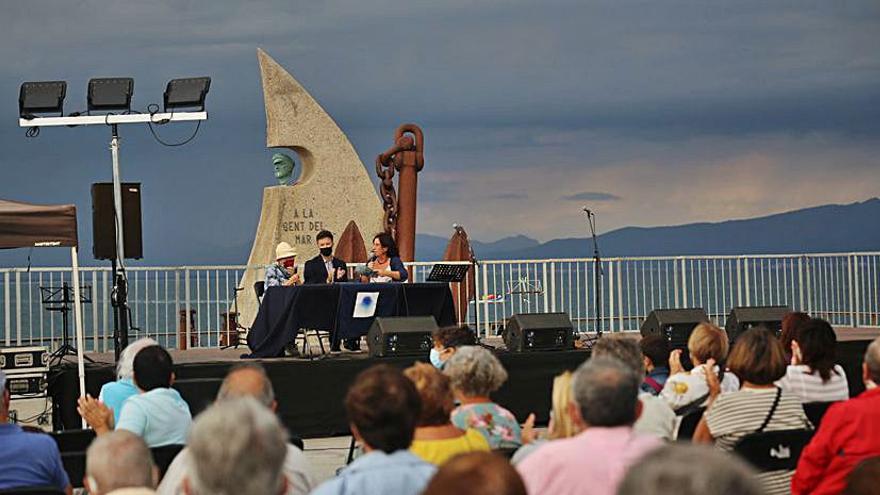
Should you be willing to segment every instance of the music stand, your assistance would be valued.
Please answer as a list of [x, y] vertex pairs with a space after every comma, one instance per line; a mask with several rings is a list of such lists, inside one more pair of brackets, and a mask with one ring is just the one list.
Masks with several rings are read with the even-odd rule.
[[461, 283], [467, 275], [467, 273], [471, 267], [471, 265], [453, 264], [442, 264], [440, 263], [433, 265], [432, 270], [425, 281], [432, 282]]
[[[72, 310], [71, 303], [75, 302], [72, 295], [72, 289], [65, 281], [61, 287], [40, 287], [41, 293], [41, 303], [46, 306], [45, 310], [52, 311], [59, 311], [62, 315], [62, 345], [50, 355], [50, 363], [54, 360], [62, 361], [68, 355], [77, 355], [77, 349], [70, 343], [69, 332], [69, 320], [68, 313]], [[86, 304], [92, 302], [91, 295], [91, 286], [83, 285], [80, 297], [80, 303]], [[95, 362], [91, 359], [85, 356], [83, 357], [90, 362]]]

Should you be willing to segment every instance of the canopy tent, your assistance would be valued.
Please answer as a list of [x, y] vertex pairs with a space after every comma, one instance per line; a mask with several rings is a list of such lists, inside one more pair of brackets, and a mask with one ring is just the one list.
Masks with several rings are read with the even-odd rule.
[[83, 327], [77, 246], [78, 248], [76, 209], [75, 205], [40, 205], [0, 199], [0, 249], [31, 247], [70, 247], [71, 253], [72, 274], [74, 293], [74, 308], [77, 357], [80, 391], [80, 395], [85, 395], [85, 378], [83, 358]]

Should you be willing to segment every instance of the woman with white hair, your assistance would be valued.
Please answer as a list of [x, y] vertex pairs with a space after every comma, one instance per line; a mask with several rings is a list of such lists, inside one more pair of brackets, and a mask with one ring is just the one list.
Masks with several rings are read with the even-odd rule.
[[457, 427], [464, 430], [471, 428], [481, 431], [486, 437], [492, 449], [517, 449], [522, 443], [521, 428], [515, 416], [509, 411], [491, 400], [490, 394], [498, 390], [504, 383], [508, 376], [500, 361], [487, 349], [477, 346], [465, 346], [458, 349], [454, 355], [447, 361], [443, 371], [451, 380], [455, 396], [461, 404], [451, 414], [452, 423]]
[[112, 411], [114, 416], [114, 425], [118, 422], [120, 412], [125, 401], [130, 397], [138, 394], [139, 392], [133, 381], [133, 364], [136, 354], [145, 347], [160, 345], [153, 338], [141, 338], [129, 344], [121, 353], [117, 365], [117, 381], [106, 383], [100, 391], [99, 400], [109, 407]]

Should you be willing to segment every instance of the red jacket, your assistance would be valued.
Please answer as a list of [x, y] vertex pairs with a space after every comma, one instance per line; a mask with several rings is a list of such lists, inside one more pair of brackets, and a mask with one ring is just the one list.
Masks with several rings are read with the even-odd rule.
[[802, 453], [791, 485], [792, 495], [806, 494], [818, 495], [840, 493], [846, 486], [847, 476], [862, 460], [880, 455], [880, 387], [864, 392], [855, 398], [831, 406], [823, 418], [818, 431]]

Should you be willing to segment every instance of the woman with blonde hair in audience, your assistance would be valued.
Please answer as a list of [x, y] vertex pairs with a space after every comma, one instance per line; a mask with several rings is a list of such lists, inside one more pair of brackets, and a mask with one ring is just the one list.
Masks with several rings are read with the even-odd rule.
[[480, 346], [466, 346], [459, 349], [447, 362], [443, 372], [451, 379], [454, 395], [461, 405], [451, 413], [452, 424], [462, 429], [473, 428], [480, 430], [486, 437], [492, 449], [508, 449], [517, 448], [522, 444], [521, 435], [521, 428], [516, 418], [511, 412], [491, 400], [490, 395], [501, 387], [507, 379], [507, 372], [492, 352]]
[[812, 319], [799, 325], [790, 344], [791, 354], [791, 363], [787, 368], [786, 374], [775, 383], [779, 387], [798, 396], [803, 403], [843, 401], [849, 398], [848, 382], [842, 366], [835, 364], [836, 354], [836, 334], [829, 323], [820, 319]]
[[572, 375], [571, 371], [566, 371], [554, 378], [552, 392], [550, 416], [547, 439], [538, 439], [527, 421], [527, 427], [523, 428], [522, 436], [524, 445], [516, 451], [511, 460], [512, 464], [517, 464], [549, 440], [553, 440], [573, 437], [582, 431], [582, 426], [575, 422], [570, 413], [570, 409], [573, 402], [572, 393]]
[[[731, 393], [721, 394], [717, 376], [712, 370], [707, 373], [710, 390], [709, 406], [699, 423], [693, 437], [694, 443], [713, 443], [722, 450], [732, 451], [741, 439], [752, 433], [812, 428], [798, 397], [777, 387], [774, 383], [786, 373], [786, 364], [781, 344], [774, 334], [765, 328], [757, 327], [744, 332], [738, 339], [728, 359], [728, 366], [742, 381], [742, 389]], [[793, 470], [780, 470], [761, 473], [758, 478], [767, 494], [789, 494]]]
[[667, 401], [672, 409], [679, 413], [685, 408], [702, 405], [708, 397], [709, 389], [706, 380], [708, 362], [713, 361], [711, 366], [715, 373], [722, 375], [721, 388], [722, 393], [735, 391], [739, 389], [739, 379], [732, 373], [727, 373], [718, 368], [718, 363], [724, 363], [727, 357], [729, 347], [727, 335], [723, 330], [709, 323], [700, 323], [693, 330], [688, 340], [688, 350], [690, 359], [694, 366], [692, 370], [686, 372], [681, 362], [681, 350], [672, 351], [669, 358], [670, 374], [659, 396]]
[[403, 374], [414, 383], [421, 399], [422, 406], [410, 451], [423, 460], [439, 466], [456, 455], [469, 452], [490, 450], [488, 442], [480, 432], [474, 429], [463, 430], [453, 425], [450, 420], [450, 415], [454, 407], [454, 401], [449, 379], [434, 367], [425, 363], [418, 363], [405, 370]]

